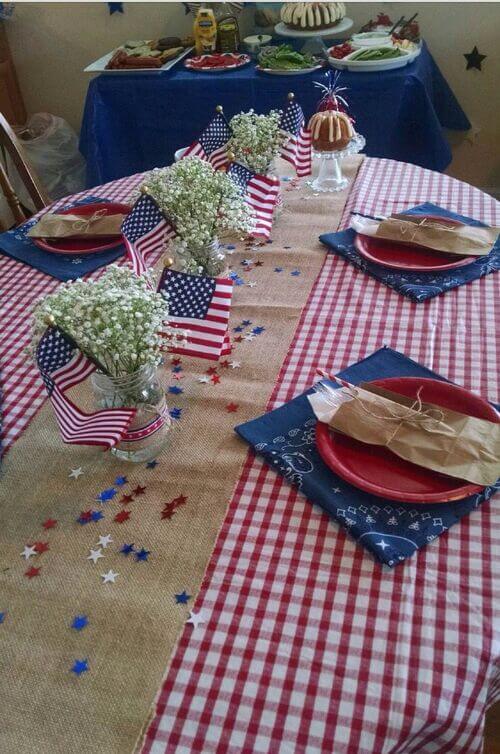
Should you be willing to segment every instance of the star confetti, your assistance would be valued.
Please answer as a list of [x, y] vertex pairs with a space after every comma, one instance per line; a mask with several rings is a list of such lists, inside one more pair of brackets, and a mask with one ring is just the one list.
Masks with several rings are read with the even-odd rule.
[[204, 375], [198, 378], [198, 382], [203, 384], [207, 384], [210, 382], [210, 378], [206, 375]]
[[83, 630], [88, 624], [88, 620], [87, 616], [83, 615], [76, 615], [73, 620], [71, 626], [74, 630], [79, 631]]
[[179, 420], [181, 417], [182, 413], [182, 409], [177, 407], [175, 407], [171, 409], [170, 408], [169, 413], [171, 418], [175, 420]]
[[130, 504], [134, 499], [133, 495], [123, 495], [120, 501], [121, 504], [126, 505]]
[[241, 363], [233, 360], [234, 361], [229, 362], [229, 366], [233, 369], [242, 367], [241, 366]]
[[82, 469], [82, 467], [77, 467], [79, 468], [71, 469], [69, 476], [69, 478], [77, 480], [84, 473]]
[[177, 374], [181, 372], [182, 372], [182, 366], [178, 365], [176, 365], [172, 368], [172, 372]]
[[177, 507], [186, 504], [187, 500], [187, 496], [181, 495], [176, 498], [175, 498], [170, 502], [173, 504]]
[[266, 328], [261, 326], [257, 326], [259, 327], [255, 327], [251, 330], [254, 335], [258, 335], [265, 331]]
[[183, 388], [182, 388], [179, 386], [169, 386], [168, 389], [168, 393], [176, 395], [183, 393]]
[[131, 513], [127, 510], [123, 510], [118, 513], [114, 516], [114, 521], [118, 523], [122, 523], [126, 521], [130, 518]]
[[259, 267], [263, 266], [263, 262], [261, 260], [257, 260], [255, 263], [255, 267]]
[[228, 413], [232, 413], [236, 412], [239, 406], [237, 404], [230, 402], [226, 407], [226, 409]]
[[133, 543], [131, 544], [124, 544], [120, 550], [120, 553], [124, 555], [124, 556], [128, 556], [129, 554], [134, 552], [134, 545]]
[[219, 362], [219, 366], [222, 368], [229, 368], [229, 362], [227, 359]]
[[250, 281], [252, 282], [247, 283], [247, 287], [251, 287], [252, 288], [256, 287], [257, 283], [254, 281]]
[[[146, 464], [146, 468], [149, 469], [153, 469], [158, 465], [158, 461], [154, 459], [149, 461]], [[182, 393], [182, 390], [181, 391]]]
[[241, 335], [238, 335], [235, 339], [234, 337], [234, 342], [238, 342], [238, 343], [242, 342], [243, 338]]
[[140, 550], [135, 553], [135, 557], [136, 561], [147, 561], [150, 553], [150, 551], [148, 551], [144, 548], [140, 548], [142, 549]]
[[146, 487], [138, 485], [133, 491], [134, 495], [136, 495], [136, 496], [145, 494]]
[[4, 622], [6, 615], [6, 613], [4, 612], [0, 612], [0, 625]]
[[249, 327], [252, 323], [252, 321], [248, 320], [243, 320], [241, 324], [245, 327]]
[[187, 497], [181, 494], [181, 495], [173, 499], [170, 503], [166, 503], [162, 512], [161, 519], [171, 519], [175, 513], [175, 510], [179, 507], [187, 503]]
[[109, 488], [104, 490], [98, 494], [96, 499], [101, 502], [106, 502], [114, 498], [117, 493], [117, 492], [115, 488]]
[[36, 555], [37, 553], [35, 546], [26, 545], [23, 550], [23, 552], [19, 554], [26, 560], [27, 560], [32, 556]]
[[84, 659], [85, 660], [75, 660], [71, 670], [75, 675], [79, 676], [83, 673], [89, 671], [88, 664], [88, 660]]
[[163, 519], [167, 519], [168, 520], [172, 518], [175, 513], [175, 510], [167, 506], [162, 512], [161, 518]]
[[44, 522], [42, 523], [42, 527], [47, 530], [54, 528], [57, 526], [57, 520], [50, 518], [49, 518]]
[[184, 374], [182, 373], [174, 373], [176, 374], [172, 374], [172, 379], [179, 381], [182, 379], [184, 379]]
[[245, 329], [240, 325], [239, 325], [233, 328], [234, 333], [235, 332], [241, 332]]
[[87, 523], [92, 520], [92, 510], [86, 510], [88, 511], [83, 511], [81, 512], [79, 517], [77, 520], [78, 523], [82, 524], [82, 525]]
[[100, 511], [96, 510], [97, 511], [91, 511], [91, 521], [95, 522], [100, 520], [104, 518], [104, 514]]
[[101, 547], [106, 548], [109, 544], [113, 542], [113, 541], [110, 535], [109, 534], [104, 536], [101, 535], [98, 540], [98, 545]]
[[282, 267], [275, 267], [273, 272], [280, 273], [284, 270], [283, 269]]
[[188, 593], [184, 590], [183, 592], [174, 595], [176, 603], [177, 604], [187, 604], [188, 600], [191, 599], [191, 595], [187, 594]]
[[28, 578], [31, 579], [38, 576], [40, 572], [41, 568], [39, 567], [35, 567], [31, 566], [27, 571], [26, 570], [24, 575]]
[[178, 357], [172, 357], [171, 360], [172, 365], [175, 366], [179, 366], [182, 362], [182, 360]]
[[293, 276], [299, 276], [301, 274], [300, 270], [293, 270], [290, 274]]
[[115, 480], [115, 485], [120, 486], [122, 486], [128, 482], [128, 480], [126, 476], [117, 476]]
[[111, 570], [110, 569], [107, 573], [103, 574], [101, 574], [101, 576], [103, 580], [103, 584], [110, 583], [115, 583], [116, 579], [119, 575], [119, 573], [117, 573]]
[[212, 375], [217, 374], [217, 368], [213, 366], [211, 366], [206, 370], [206, 374], [211, 376]]
[[92, 560], [95, 565], [99, 559], [104, 557], [104, 556], [101, 549], [100, 548], [95, 550], [93, 549], [90, 550], [90, 555], [86, 557], [88, 558], [86, 559]]
[[220, 376], [216, 374], [212, 374], [211, 379], [212, 383], [215, 385], [220, 383]]
[[206, 617], [201, 609], [198, 613], [193, 612], [195, 611], [190, 611], [188, 620], [185, 623], [190, 624], [196, 629], [199, 625], [206, 622]]
[[38, 541], [34, 543], [34, 547], [37, 553], [38, 554], [42, 554], [50, 549], [49, 544], [48, 542], [42, 542]]
[[253, 341], [255, 337], [256, 336], [251, 333], [249, 333], [244, 336], [244, 340], [249, 342]]

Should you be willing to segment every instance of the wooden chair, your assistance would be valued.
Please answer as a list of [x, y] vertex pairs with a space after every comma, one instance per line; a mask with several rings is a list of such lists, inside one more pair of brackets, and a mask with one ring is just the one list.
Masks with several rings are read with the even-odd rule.
[[[0, 112], [0, 145], [9, 155], [37, 211], [42, 209], [50, 203], [38, 179], [26, 161], [21, 144], [4, 116]], [[12, 212], [16, 225], [23, 223], [29, 216], [21, 204], [14, 190], [4, 167], [0, 161], [0, 188]]]

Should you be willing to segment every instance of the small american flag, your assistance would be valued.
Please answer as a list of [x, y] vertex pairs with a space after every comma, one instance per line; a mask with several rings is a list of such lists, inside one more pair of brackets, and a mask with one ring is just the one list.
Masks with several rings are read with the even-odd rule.
[[273, 213], [277, 202], [280, 186], [278, 177], [266, 176], [256, 173], [237, 162], [233, 162], [227, 172], [238, 186], [245, 197], [254, 214], [255, 220], [253, 235], [261, 235], [268, 239], [272, 227]]
[[158, 291], [168, 294], [169, 307], [168, 320], [170, 326], [186, 331], [187, 335], [185, 345], [173, 345], [170, 352], [215, 360], [230, 353], [231, 349], [228, 334], [228, 326], [233, 286], [233, 280], [192, 275], [165, 268], [159, 284]]
[[222, 113], [218, 113], [203, 132], [199, 139], [189, 146], [183, 156], [183, 158], [190, 156], [197, 156], [211, 163], [215, 170], [227, 167], [228, 162], [226, 152], [227, 150], [227, 143], [231, 136], [231, 131]]
[[133, 271], [138, 275], [142, 275], [147, 269], [145, 258], [147, 254], [161, 248], [166, 240], [175, 237], [175, 231], [173, 227], [165, 218], [152, 197], [144, 193], [138, 200], [131, 211], [122, 224], [121, 231], [123, 235], [128, 257], [132, 264]]
[[311, 134], [310, 130], [306, 128], [304, 114], [299, 104], [293, 99], [288, 105], [282, 117], [280, 127], [282, 133], [289, 138], [284, 144], [281, 149], [281, 157], [291, 163], [295, 168], [298, 177], [303, 177], [311, 174]]
[[64, 442], [73, 444], [102, 445], [108, 448], [113, 446], [122, 438], [135, 414], [135, 409], [108, 409], [89, 414], [82, 412], [66, 397], [65, 392], [72, 387], [81, 383], [96, 369], [96, 365], [92, 362], [57, 328], [50, 327], [45, 331], [37, 347], [37, 362], [50, 399], [54, 408], [57, 420]]

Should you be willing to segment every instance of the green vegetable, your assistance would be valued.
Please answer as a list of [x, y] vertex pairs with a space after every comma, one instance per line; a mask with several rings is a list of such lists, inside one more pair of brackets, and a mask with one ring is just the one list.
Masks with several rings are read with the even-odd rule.
[[382, 47], [378, 48], [372, 48], [360, 50], [351, 56], [350, 61], [373, 61], [393, 59], [400, 57], [404, 54], [396, 47]]
[[313, 67], [316, 63], [315, 59], [309, 54], [303, 54], [294, 50], [292, 46], [288, 44], [284, 44], [277, 47], [267, 47], [261, 51], [258, 57], [258, 62], [261, 67], [275, 70], [296, 70], [305, 69]]

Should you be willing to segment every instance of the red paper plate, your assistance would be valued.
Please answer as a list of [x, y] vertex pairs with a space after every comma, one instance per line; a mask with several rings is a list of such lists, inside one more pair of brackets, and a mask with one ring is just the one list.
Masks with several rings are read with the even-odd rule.
[[[386, 448], [363, 443], [333, 430], [325, 423], [318, 422], [316, 430], [316, 444], [323, 461], [340, 477], [360, 489], [378, 496], [402, 502], [427, 503], [450, 502], [482, 491], [484, 487], [429, 470], [400, 458]], [[376, 380], [370, 383], [414, 399], [420, 387], [422, 401], [436, 404], [475, 417], [500, 423], [500, 415], [487, 401], [456, 385], [432, 379], [404, 377]]]
[[[116, 236], [104, 236], [83, 238], [72, 238], [50, 239], [32, 238], [35, 245], [44, 250], [55, 254], [74, 255], [78, 256], [106, 251], [119, 246], [122, 242], [121, 234]], [[91, 217], [96, 211], [103, 210], [106, 215], [119, 214], [127, 214], [131, 211], [131, 207], [125, 204], [112, 202], [96, 202], [57, 211], [61, 214], [72, 214], [84, 217]]]
[[[471, 256], [459, 257], [455, 254], [450, 254], [434, 251], [421, 246], [402, 242], [393, 242], [389, 240], [376, 238], [360, 234], [356, 234], [354, 242], [355, 248], [364, 258], [381, 266], [395, 269], [432, 272], [457, 268], [470, 263], [478, 257]], [[428, 215], [427, 219], [439, 221], [444, 224], [457, 226], [463, 224], [455, 220], [436, 216]]]

